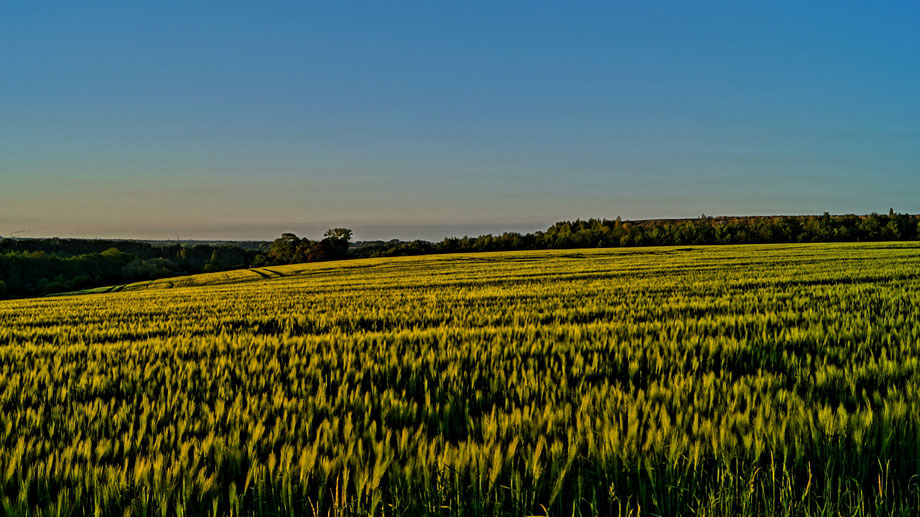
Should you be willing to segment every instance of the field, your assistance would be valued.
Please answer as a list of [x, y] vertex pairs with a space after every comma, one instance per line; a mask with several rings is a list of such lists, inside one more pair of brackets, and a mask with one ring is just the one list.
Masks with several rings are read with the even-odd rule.
[[833, 515], [914, 514], [920, 510], [920, 244], [873, 243], [569, 250], [432, 256], [319, 263], [204, 275], [119, 286], [106, 293], [0, 302], [0, 511], [28, 515], [342, 515], [346, 514], [543, 515]]

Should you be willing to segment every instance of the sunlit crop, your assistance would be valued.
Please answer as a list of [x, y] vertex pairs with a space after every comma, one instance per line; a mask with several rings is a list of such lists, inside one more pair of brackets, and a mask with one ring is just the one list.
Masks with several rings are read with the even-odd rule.
[[920, 504], [920, 246], [876, 243], [543, 251], [357, 260], [219, 273], [121, 286], [107, 293], [0, 302], [0, 513], [57, 515], [524, 514], [778, 515], [912, 513]]

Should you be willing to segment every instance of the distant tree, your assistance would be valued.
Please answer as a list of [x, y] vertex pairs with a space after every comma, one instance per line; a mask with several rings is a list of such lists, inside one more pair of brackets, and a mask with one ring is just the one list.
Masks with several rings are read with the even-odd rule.
[[220, 268], [220, 260], [218, 252], [216, 249], [214, 249], [207, 263], [205, 264], [204, 269], [205, 272], [209, 272], [218, 271]]
[[318, 245], [318, 243], [305, 238], [299, 240], [294, 251], [292, 259], [289, 260], [288, 263], [300, 263], [314, 261], [315, 250]]
[[345, 228], [332, 228], [334, 229], [329, 229], [324, 233], [324, 238], [327, 238], [337, 240], [343, 240], [347, 242], [351, 240], [353, 232], [349, 229]]
[[860, 224], [860, 230], [862, 231], [863, 235], [866, 240], [879, 240], [881, 237], [881, 230], [882, 226], [881, 217], [876, 213], [871, 213], [870, 215], [866, 216]]
[[346, 257], [349, 246], [349, 242], [352, 236], [352, 230], [345, 228], [335, 228], [325, 231], [324, 238], [321, 242], [321, 252], [323, 256], [319, 260], [337, 259]]
[[271, 245], [268, 254], [268, 260], [273, 263], [280, 264], [286, 264], [294, 262], [298, 247], [302, 241], [294, 233], [283, 233], [280, 238], [274, 240]]
[[440, 250], [443, 252], [453, 252], [460, 251], [460, 239], [455, 237], [445, 237], [438, 245]]
[[881, 230], [883, 240], [897, 240], [901, 239], [901, 230], [896, 220], [891, 219]]

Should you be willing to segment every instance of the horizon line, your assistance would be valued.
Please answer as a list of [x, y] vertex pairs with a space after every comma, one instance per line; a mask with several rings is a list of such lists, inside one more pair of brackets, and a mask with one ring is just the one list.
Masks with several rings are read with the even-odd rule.
[[[542, 231], [560, 223], [595, 220], [604, 221], [614, 221], [619, 219], [623, 222], [636, 223], [656, 221], [689, 221], [707, 219], [716, 219], [773, 218], [777, 217], [794, 218], [820, 217], [827, 214], [833, 217], [842, 217], [846, 216], [867, 217], [871, 215], [887, 215], [891, 214], [913, 216], [920, 215], [907, 212], [901, 213], [889, 208], [888, 212], [857, 213], [853, 212], [839, 213], [824, 212], [820, 213], [788, 214], [738, 214], [708, 215], [704, 213], [694, 217], [644, 217], [640, 218], [606, 217], [578, 217], [561, 219], [537, 229], [526, 232], [521, 226], [535, 227], [535, 224], [501, 224], [479, 223], [385, 224], [323, 223], [291, 223], [284, 226], [309, 226], [311, 230], [322, 226], [347, 228], [353, 226], [370, 230], [392, 229], [394, 233], [407, 230], [442, 229], [466, 227], [474, 232], [466, 232], [463, 236], [456, 232], [451, 235], [444, 235], [433, 240], [423, 237], [363, 237], [353, 242], [392, 241], [410, 242], [416, 240], [434, 242], [449, 238], [473, 237], [489, 235], [500, 235], [504, 233], [532, 233]], [[226, 238], [212, 237], [186, 237], [179, 233], [174, 237], [106, 236], [82, 236], [74, 234], [45, 234], [16, 236], [30, 231], [26, 229], [14, 231], [6, 235], [0, 234], [0, 239], [24, 240], [29, 239], [58, 239], [167, 242], [186, 242], [190, 241], [209, 242], [270, 242], [275, 239], [231, 237]], [[481, 228], [492, 228], [497, 226], [518, 227], [515, 229], [487, 231], [483, 232]], [[276, 237], [284, 233], [294, 233], [302, 237], [306, 236], [308, 232], [298, 234], [289, 228], [275, 232]], [[475, 233], [474, 227], [480, 227], [480, 233]]]

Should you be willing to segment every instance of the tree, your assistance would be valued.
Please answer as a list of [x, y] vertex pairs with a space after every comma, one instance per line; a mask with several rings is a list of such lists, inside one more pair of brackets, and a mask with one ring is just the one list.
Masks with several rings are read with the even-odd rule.
[[325, 231], [324, 238], [321, 242], [322, 254], [322, 259], [332, 259], [343, 258], [346, 256], [349, 246], [349, 242], [352, 236], [352, 230], [345, 228], [335, 228]]
[[207, 272], [218, 271], [220, 268], [220, 260], [219, 255], [217, 249], [214, 249], [208, 261], [204, 267], [204, 271]]
[[271, 245], [268, 254], [268, 258], [272, 263], [283, 264], [288, 264], [293, 262], [298, 248], [302, 241], [294, 233], [283, 233], [280, 238], [274, 240]]
[[353, 232], [349, 229], [345, 228], [332, 228], [334, 229], [329, 229], [324, 233], [324, 238], [327, 238], [339, 240], [343, 240], [347, 242], [351, 240]]

